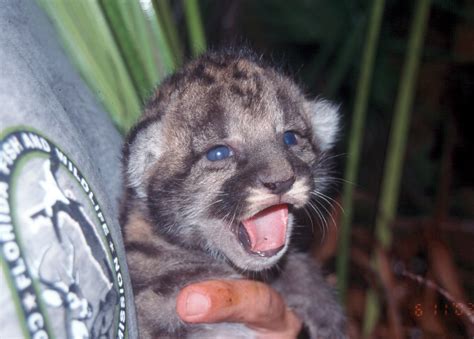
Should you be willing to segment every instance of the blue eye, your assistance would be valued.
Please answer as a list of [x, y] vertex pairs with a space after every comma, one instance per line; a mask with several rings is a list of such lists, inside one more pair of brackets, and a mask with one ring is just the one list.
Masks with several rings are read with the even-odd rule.
[[232, 152], [229, 147], [221, 145], [215, 147], [208, 151], [206, 156], [209, 161], [217, 161], [225, 159], [231, 156]]
[[285, 145], [296, 145], [297, 143], [296, 135], [295, 133], [291, 131], [286, 131], [288, 132], [285, 132], [283, 137]]

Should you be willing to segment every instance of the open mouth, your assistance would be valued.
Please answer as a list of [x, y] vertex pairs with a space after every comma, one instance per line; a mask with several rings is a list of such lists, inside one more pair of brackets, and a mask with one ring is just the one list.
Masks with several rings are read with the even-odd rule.
[[249, 253], [258, 255], [264, 257], [272, 257], [284, 248], [288, 223], [288, 204], [279, 204], [267, 208], [259, 212], [253, 216], [240, 222], [238, 230], [238, 237], [242, 245]]

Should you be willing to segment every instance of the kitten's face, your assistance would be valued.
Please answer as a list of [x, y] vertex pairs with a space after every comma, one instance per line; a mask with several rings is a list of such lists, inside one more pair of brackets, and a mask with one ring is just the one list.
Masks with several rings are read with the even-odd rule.
[[249, 60], [227, 57], [207, 56], [189, 65], [180, 73], [163, 84], [149, 106], [142, 120], [129, 136], [127, 174], [127, 185], [133, 189], [137, 198], [145, 204], [159, 234], [187, 247], [204, 249], [217, 255], [223, 255], [239, 268], [258, 271], [273, 266], [286, 251], [293, 230], [292, 211], [306, 205], [311, 197], [311, 192], [318, 189], [325, 173], [322, 163], [324, 156], [334, 140], [337, 127], [337, 114], [334, 107], [325, 102], [313, 102], [306, 100], [292, 82], [270, 69], [261, 67]]

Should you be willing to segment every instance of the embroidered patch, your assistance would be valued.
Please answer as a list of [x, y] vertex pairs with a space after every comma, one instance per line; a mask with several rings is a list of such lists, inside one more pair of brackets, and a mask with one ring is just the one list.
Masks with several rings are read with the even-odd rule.
[[[86, 179], [70, 158], [63, 153], [60, 148], [44, 137], [32, 131], [15, 131], [5, 136], [0, 142], [0, 259], [15, 305], [15, 315], [21, 324], [23, 336], [34, 338], [124, 338], [126, 334], [126, 297], [121, 266], [109, 228], [98, 202]], [[17, 326], [18, 322], [6, 321], [2, 333], [15, 333], [14, 329], [9, 330], [7, 326]], [[4, 294], [4, 285], [0, 287]]]

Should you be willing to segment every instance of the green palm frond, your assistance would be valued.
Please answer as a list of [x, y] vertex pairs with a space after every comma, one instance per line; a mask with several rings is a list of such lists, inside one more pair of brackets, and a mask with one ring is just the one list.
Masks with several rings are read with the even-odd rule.
[[[178, 36], [176, 24], [173, 20], [168, 0], [114, 1], [102, 0], [92, 1], [38, 0], [55, 25], [67, 51], [83, 76], [121, 131], [126, 132], [140, 115], [143, 103], [154, 87], [168, 74], [181, 64], [183, 56], [182, 48]], [[190, 30], [189, 43], [194, 56], [205, 50], [205, 40], [197, 2], [184, 0], [187, 24]]]

